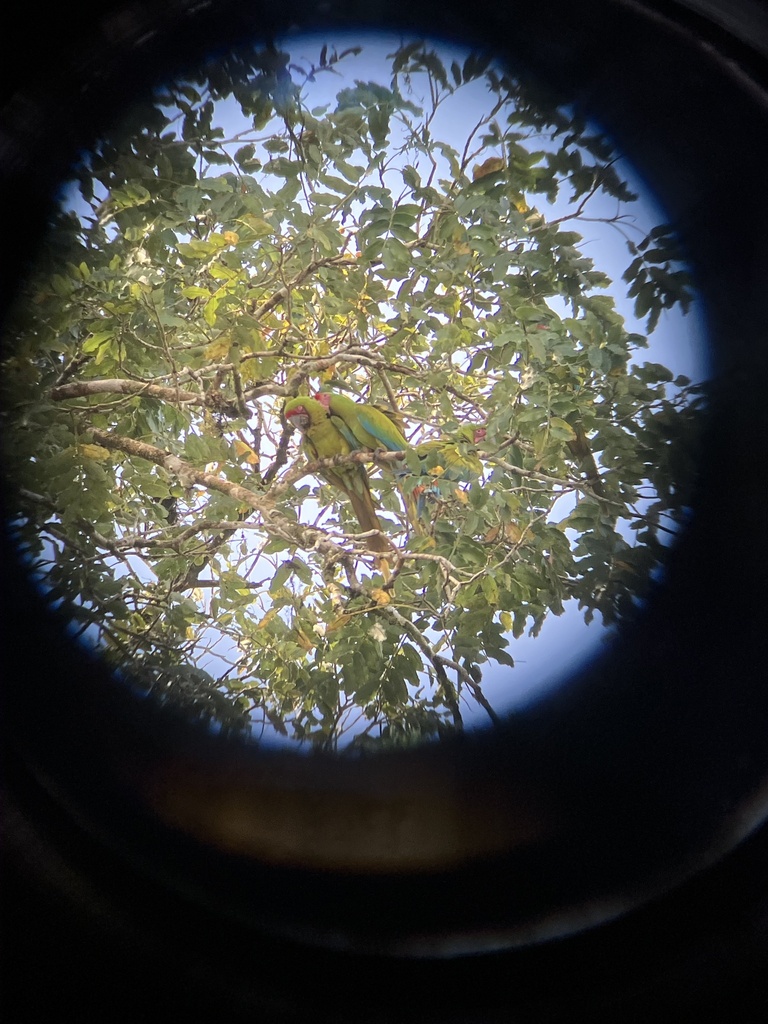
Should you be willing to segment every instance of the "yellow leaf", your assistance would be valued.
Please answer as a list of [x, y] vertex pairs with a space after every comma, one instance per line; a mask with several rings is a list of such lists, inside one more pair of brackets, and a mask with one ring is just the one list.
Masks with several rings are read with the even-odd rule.
[[246, 383], [250, 383], [259, 380], [261, 376], [261, 362], [256, 360], [249, 360], [242, 365], [240, 373], [242, 381]]
[[269, 235], [274, 233], [274, 228], [267, 221], [252, 214], [248, 213], [238, 220], [239, 223], [244, 225], [258, 236], [262, 236]]
[[224, 231], [223, 236], [229, 245], [236, 245], [239, 241], [239, 236], [236, 232], [230, 231]]
[[457, 499], [463, 504], [467, 504], [469, 500], [467, 493], [463, 490], [457, 487], [454, 492]]
[[352, 616], [346, 614], [342, 614], [331, 622], [327, 627], [326, 634], [334, 631], [342, 627], [351, 620]]
[[507, 611], [502, 611], [500, 614], [500, 622], [505, 631], [511, 631], [513, 628], [513, 619], [511, 614]]
[[217, 339], [206, 347], [204, 351], [205, 357], [210, 360], [216, 362], [224, 361], [228, 358], [232, 343], [231, 339], [228, 333], [224, 333]]
[[522, 537], [522, 530], [518, 524], [510, 522], [510, 523], [505, 524], [504, 531], [506, 538], [514, 543], [518, 543]]
[[263, 629], [277, 616], [278, 612], [276, 608], [271, 608], [266, 614], [263, 618], [255, 627], [257, 631]]
[[316, 645], [300, 628], [295, 629], [297, 643], [307, 652], [312, 651]]
[[238, 439], [234, 440], [234, 447], [237, 455], [240, 461], [246, 461], [249, 465], [259, 465], [259, 455], [246, 443]]
[[79, 452], [86, 458], [99, 462], [110, 460], [111, 454], [109, 450], [97, 444], [79, 444]]
[[502, 535], [507, 540], [514, 544], [519, 542], [522, 536], [522, 532], [519, 526], [515, 523], [510, 522], [500, 526], [493, 527], [485, 534], [483, 539], [487, 543], [492, 543], [499, 539]]
[[504, 159], [500, 157], [490, 157], [480, 164], [476, 165], [473, 169], [473, 182], [490, 174], [498, 172], [504, 168]]
[[382, 606], [388, 605], [391, 601], [390, 593], [380, 588], [373, 588], [370, 593], [371, 597], [377, 605]]

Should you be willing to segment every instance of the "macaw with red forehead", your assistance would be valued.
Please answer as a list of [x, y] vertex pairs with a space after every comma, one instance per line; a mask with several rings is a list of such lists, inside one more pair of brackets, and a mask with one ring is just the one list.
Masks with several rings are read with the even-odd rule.
[[[288, 424], [302, 433], [302, 446], [310, 459], [315, 460], [348, 454], [354, 449], [337, 427], [323, 404], [307, 396], [300, 396], [288, 400], [283, 407], [283, 414]], [[325, 469], [321, 473], [327, 481], [347, 496], [363, 531], [382, 530], [370, 492], [367, 474], [362, 465], [343, 465]], [[392, 547], [385, 537], [375, 535], [368, 539], [370, 549], [380, 552], [390, 552]]]
[[[315, 398], [326, 408], [329, 418], [353, 449], [404, 451], [411, 447], [403, 433], [401, 420], [397, 412], [387, 408], [365, 403], [358, 403], [344, 395], [328, 392], [317, 392]], [[405, 490], [398, 481], [409, 472], [402, 464], [387, 464], [385, 471], [393, 474], [404, 504], [407, 517], [414, 531], [421, 532], [421, 527], [416, 500], [418, 493]]]

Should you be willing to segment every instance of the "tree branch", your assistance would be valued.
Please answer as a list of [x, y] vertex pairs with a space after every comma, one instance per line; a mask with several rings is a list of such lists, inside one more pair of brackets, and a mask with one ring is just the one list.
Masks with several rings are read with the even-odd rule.
[[188, 404], [200, 406], [212, 406], [234, 417], [239, 415], [237, 404], [226, 400], [221, 395], [210, 395], [206, 397], [200, 394], [175, 387], [166, 387], [119, 378], [71, 382], [57, 387], [50, 390], [50, 396], [54, 401], [58, 401], [101, 394], [116, 394], [144, 396], [154, 398], [174, 404]]
[[312, 261], [301, 270], [292, 281], [278, 289], [267, 299], [258, 306], [250, 310], [251, 315], [257, 320], [261, 318], [289, 296], [290, 292], [301, 284], [318, 269], [327, 266], [341, 265], [358, 266], [358, 260], [343, 254]]
[[392, 606], [383, 606], [375, 610], [397, 624], [415, 643], [440, 675], [439, 666], [447, 667], [454, 670], [471, 691], [476, 700], [484, 709], [495, 726], [501, 726], [501, 720], [485, 697], [479, 685], [468, 671], [463, 666], [452, 660], [439, 655], [426, 640], [419, 629]]
[[96, 442], [106, 448], [146, 460], [160, 466], [177, 478], [186, 489], [195, 484], [226, 495], [256, 511], [261, 517], [265, 532], [273, 536], [280, 537], [300, 547], [317, 550], [331, 562], [347, 563], [351, 554], [331, 540], [326, 532], [316, 527], [306, 527], [288, 520], [274, 506], [272, 498], [267, 496], [261, 497], [249, 489], [211, 473], [197, 469], [177, 456], [147, 443], [93, 428], [92, 435]]

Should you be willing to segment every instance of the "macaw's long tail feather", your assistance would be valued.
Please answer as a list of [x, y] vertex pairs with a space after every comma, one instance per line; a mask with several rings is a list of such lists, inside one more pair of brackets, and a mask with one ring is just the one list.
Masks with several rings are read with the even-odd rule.
[[416, 534], [422, 534], [425, 532], [423, 523], [421, 519], [423, 512], [422, 506], [423, 502], [421, 495], [423, 488], [419, 486], [412, 490], [398, 485], [398, 487], [405, 509], [407, 518], [412, 529]]
[[[377, 516], [370, 492], [366, 487], [361, 493], [351, 490], [346, 491], [363, 532], [374, 530], [382, 531], [382, 526]], [[365, 541], [370, 549], [379, 552], [392, 552], [392, 544], [383, 536], [372, 536]]]
[[427, 504], [428, 500], [434, 501], [440, 500], [442, 496], [439, 488], [434, 483], [419, 485], [412, 491], [412, 502], [415, 506], [415, 511], [422, 531], [423, 533], [423, 523], [427, 510]]

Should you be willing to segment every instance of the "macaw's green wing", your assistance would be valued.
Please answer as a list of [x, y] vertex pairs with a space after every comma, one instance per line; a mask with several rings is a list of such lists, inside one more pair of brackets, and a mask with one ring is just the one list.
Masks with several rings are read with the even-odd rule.
[[[305, 435], [305, 440], [310, 450], [314, 450], [318, 459], [326, 459], [350, 454], [353, 449], [343, 433], [337, 428], [334, 418], [329, 417], [325, 409], [321, 407], [323, 413], [314, 417]], [[359, 496], [368, 489], [366, 473], [362, 466], [355, 465], [324, 468], [323, 473], [328, 482], [348, 493], [353, 492]]]
[[405, 433], [405, 423], [400, 413], [388, 406], [378, 403], [371, 403], [371, 407], [385, 415], [394, 425], [403, 437]]
[[352, 450], [359, 450], [363, 447], [345, 421], [340, 416], [330, 415], [329, 418], [335, 427], [347, 442]]
[[[382, 449], [395, 452], [406, 451], [411, 447], [398, 425], [397, 413], [390, 414], [372, 405], [351, 403], [356, 408], [358, 425], [356, 432], [357, 438], [364, 438], [364, 445], [373, 450]], [[401, 497], [407, 518], [412, 528], [419, 534], [423, 529], [418, 512], [418, 504], [415, 492], [410, 491], [404, 484], [403, 479], [409, 475], [409, 469], [403, 463], [388, 463], [382, 467], [386, 476], [394, 477], [395, 485]]]
[[390, 415], [373, 405], [355, 402], [346, 396], [333, 393], [319, 393], [319, 401], [326, 405], [332, 418], [342, 421], [346, 428], [345, 435], [351, 444], [354, 437], [354, 447], [365, 448], [374, 451], [380, 448], [391, 451], [402, 451], [410, 446], [393, 418], [396, 414]]
[[404, 451], [409, 447], [408, 442], [392, 420], [384, 413], [372, 405], [360, 404], [359, 409], [359, 421], [362, 428], [375, 442], [374, 448], [383, 448], [389, 451]]

